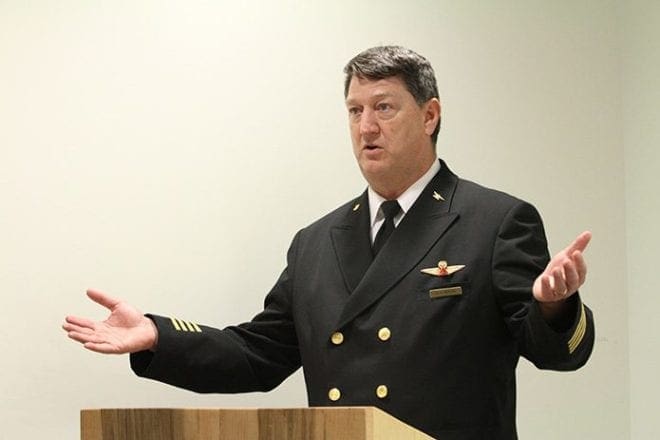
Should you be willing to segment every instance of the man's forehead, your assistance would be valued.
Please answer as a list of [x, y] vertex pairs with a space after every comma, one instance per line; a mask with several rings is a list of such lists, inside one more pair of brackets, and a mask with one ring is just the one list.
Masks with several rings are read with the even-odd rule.
[[347, 103], [360, 99], [366, 99], [364, 98], [374, 99], [386, 97], [392, 97], [401, 96], [402, 94], [409, 93], [402, 79], [398, 76], [394, 76], [381, 79], [371, 79], [363, 77], [354, 76], [350, 82], [346, 99]]

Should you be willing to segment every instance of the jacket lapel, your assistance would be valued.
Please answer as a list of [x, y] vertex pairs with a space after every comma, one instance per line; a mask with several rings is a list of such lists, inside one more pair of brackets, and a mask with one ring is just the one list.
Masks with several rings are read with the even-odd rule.
[[349, 292], [353, 292], [360, 282], [372, 262], [373, 258], [369, 233], [370, 229], [370, 221], [368, 197], [366, 191], [350, 205], [350, 209], [347, 213], [344, 222], [332, 228], [331, 235], [334, 248], [345, 283]]
[[[456, 178], [442, 161], [441, 169], [421, 194], [368, 268], [348, 299], [335, 328], [342, 328], [389, 291], [393, 286], [415, 267], [457, 218], [459, 214], [450, 212], [451, 203], [457, 182]], [[370, 241], [367, 248], [370, 253]]]

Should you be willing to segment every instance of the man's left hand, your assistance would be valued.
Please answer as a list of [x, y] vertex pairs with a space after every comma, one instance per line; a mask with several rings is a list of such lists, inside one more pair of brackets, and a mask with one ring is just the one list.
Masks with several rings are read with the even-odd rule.
[[549, 307], [558, 306], [575, 293], [584, 282], [586, 277], [587, 269], [583, 254], [591, 238], [591, 232], [586, 231], [581, 234], [567, 247], [555, 255], [548, 264], [543, 272], [535, 281], [533, 287], [533, 294], [535, 299], [543, 306]]

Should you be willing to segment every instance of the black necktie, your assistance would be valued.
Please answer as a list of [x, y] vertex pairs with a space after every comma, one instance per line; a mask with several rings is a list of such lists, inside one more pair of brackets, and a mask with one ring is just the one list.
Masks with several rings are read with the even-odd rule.
[[385, 216], [385, 219], [378, 232], [374, 241], [373, 247], [372, 247], [374, 257], [379, 252], [395, 228], [394, 219], [401, 209], [397, 200], [390, 200], [382, 203], [380, 208]]

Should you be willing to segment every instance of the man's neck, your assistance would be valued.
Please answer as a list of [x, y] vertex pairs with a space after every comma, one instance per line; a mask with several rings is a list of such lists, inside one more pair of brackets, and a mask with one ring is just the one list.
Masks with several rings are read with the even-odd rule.
[[392, 200], [396, 199], [426, 175], [434, 164], [439, 162], [437, 156], [434, 156], [426, 165], [425, 167], [421, 167], [416, 173], [411, 173], [405, 176], [406, 177], [405, 181], [397, 182], [393, 181], [390, 179], [384, 179], [380, 182], [369, 182], [369, 187], [386, 200]]
[[[405, 215], [415, 202], [424, 189], [438, 172], [441, 166], [439, 161], [436, 159], [425, 173], [404, 191], [395, 198], [399, 201], [402, 211]], [[368, 192], [369, 207], [371, 218], [371, 224], [373, 227], [378, 211], [378, 209], [383, 201], [386, 200], [382, 195], [378, 193], [371, 187], [369, 187]]]

